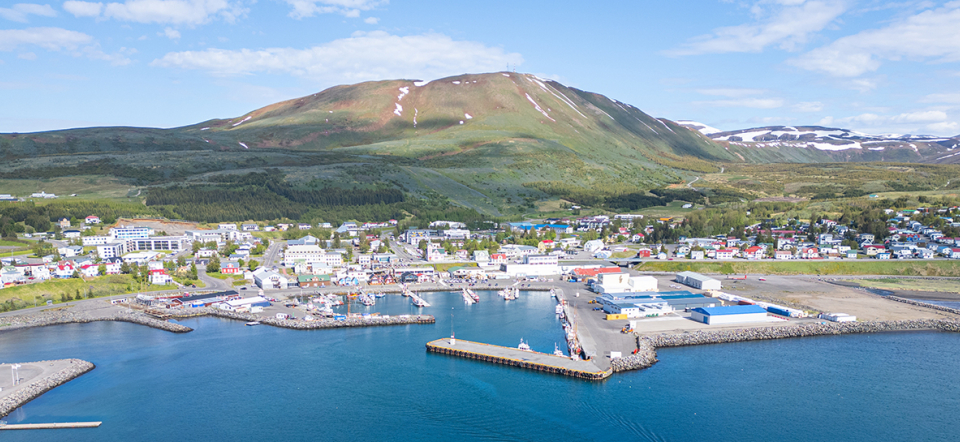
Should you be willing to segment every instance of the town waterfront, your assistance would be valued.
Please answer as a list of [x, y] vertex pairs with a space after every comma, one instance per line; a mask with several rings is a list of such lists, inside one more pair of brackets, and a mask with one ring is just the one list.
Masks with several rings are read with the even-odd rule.
[[[104, 421], [98, 429], [35, 431], [3, 434], [5, 440], [335, 440], [572, 440], [957, 440], [960, 436], [954, 417], [960, 414], [960, 381], [953, 372], [960, 362], [960, 334], [933, 332], [852, 335], [660, 349], [660, 362], [647, 370], [615, 375], [605, 382], [591, 382], [425, 352], [425, 342], [451, 334], [451, 322], [458, 338], [515, 347], [522, 337], [534, 350], [551, 353], [555, 343], [564, 348], [563, 333], [553, 313], [554, 300], [545, 292], [525, 292], [518, 301], [504, 302], [492, 292], [480, 292], [482, 302], [465, 307], [458, 292], [425, 294], [432, 307], [421, 312], [436, 316], [436, 324], [309, 331], [243, 326], [242, 322], [207, 317], [182, 321], [196, 331], [175, 334], [127, 323], [105, 322], [36, 328], [0, 333], [3, 362], [79, 358], [95, 363], [97, 368], [27, 404], [6, 418], [9, 423]], [[415, 313], [409, 299], [391, 294], [372, 307], [353, 306], [353, 310], [400, 314]]]

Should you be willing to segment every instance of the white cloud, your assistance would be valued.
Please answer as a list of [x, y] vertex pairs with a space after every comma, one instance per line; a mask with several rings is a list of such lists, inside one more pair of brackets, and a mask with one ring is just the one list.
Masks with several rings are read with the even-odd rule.
[[53, 17], [56, 16], [56, 12], [51, 6], [47, 5], [20, 3], [8, 8], [0, 7], [0, 17], [11, 21], [22, 22], [28, 22], [27, 15], [37, 15], [49, 17]]
[[63, 3], [63, 9], [77, 17], [97, 17], [100, 15], [103, 8], [103, 3], [97, 3], [91, 2], [70, 0]]
[[873, 90], [877, 88], [880, 82], [878, 79], [858, 78], [859, 79], [854, 79], [849, 82], [849, 87], [862, 93], [865, 93]]
[[729, 97], [732, 98], [736, 98], [765, 93], [767, 91], [760, 89], [736, 88], [715, 88], [713, 89], [698, 89], [697, 92], [704, 95]]
[[[712, 34], [695, 37], [676, 49], [667, 52], [671, 55], [685, 55], [710, 54], [738, 52], [759, 52], [771, 45], [776, 45], [783, 50], [795, 50], [798, 45], [805, 43], [811, 34], [821, 31], [847, 10], [846, 1], [822, 1], [784, 0], [774, 2], [762, 1], [755, 3], [751, 11], [756, 18], [753, 23], [714, 29]], [[770, 12], [764, 5], [775, 4]]]
[[818, 125], [823, 126], [829, 126], [833, 124], [834, 123], [834, 119], [832, 116], [828, 116], [823, 118], [818, 122]]
[[20, 30], [0, 30], [0, 51], [10, 51], [20, 46], [37, 46], [50, 50], [73, 50], [93, 42], [93, 37], [84, 33], [58, 28], [41, 27], [43, 28], [31, 28]]
[[769, 109], [778, 108], [783, 106], [783, 100], [778, 98], [739, 98], [735, 99], [723, 100], [704, 101], [694, 102], [695, 105], [703, 105], [715, 107], [743, 107], [761, 109]]
[[327, 13], [336, 13], [355, 18], [360, 16], [360, 11], [367, 11], [373, 9], [378, 6], [388, 3], [388, 0], [284, 0], [294, 8], [289, 14], [292, 17], [299, 19]]
[[960, 104], [960, 93], [939, 93], [935, 94], [931, 94], [927, 95], [920, 100], [920, 102], [927, 103], [941, 103], [956, 104]]
[[884, 60], [899, 61], [903, 59], [918, 60], [931, 60], [937, 62], [951, 62], [960, 61], [960, 39], [957, 31], [960, 20], [960, 2], [952, 1], [936, 9], [930, 9], [897, 21], [883, 28], [868, 30], [849, 36], [841, 38], [825, 46], [818, 48], [789, 61], [793, 65], [809, 70], [823, 72], [831, 75], [845, 77], [855, 77], [878, 69]]
[[485, 72], [498, 70], [507, 64], [519, 64], [524, 61], [519, 53], [507, 53], [502, 49], [468, 41], [456, 41], [442, 34], [430, 34], [407, 36], [397, 36], [380, 31], [358, 32], [351, 37], [304, 49], [280, 48], [229, 50], [211, 48], [203, 51], [172, 52], [152, 62], [151, 66], [202, 70], [218, 76], [245, 75], [262, 72], [289, 74], [322, 82], [353, 82], [396, 78], [427, 79], [469, 72]]
[[38, 57], [35, 53], [31, 52], [27, 52], [19, 54], [18, 53], [18, 58], [26, 60], [34, 60]]
[[956, 122], [941, 122], [927, 125], [926, 128], [931, 131], [937, 133], [947, 133], [956, 134], [960, 129], [960, 125]]
[[855, 116], [842, 118], [835, 120], [839, 123], [850, 123], [869, 126], [875, 126], [901, 124], [918, 124], [942, 122], [948, 119], [946, 112], [935, 110], [929, 111], [921, 111], [906, 113], [902, 113], [898, 115], [888, 116], [879, 115], [872, 113], [866, 113]]
[[374, 25], [378, 24], [380, 19], [376, 17], [369, 17], [365, 19], [364, 18], [364, 22], [368, 24]]
[[167, 26], [162, 33], [158, 33], [159, 36], [164, 36], [172, 40], [177, 40], [181, 38], [181, 36], [180, 32], [172, 28], [168, 27]]
[[795, 111], [800, 112], [819, 112], [823, 110], [823, 104], [820, 102], [800, 102], [793, 105], [792, 107]]
[[81, 1], [68, 1], [64, 3], [64, 9], [78, 17], [112, 18], [117, 20], [144, 23], [196, 25], [207, 23], [217, 16], [231, 23], [238, 17], [246, 14], [247, 10], [238, 2], [233, 2], [229, 0], [126, 0], [125, 2], [97, 3]]
[[31, 28], [20, 30], [0, 30], [0, 51], [11, 51], [19, 47], [28, 46], [34, 46], [53, 51], [67, 51], [76, 56], [80, 56], [92, 59], [107, 61], [115, 65], [123, 65], [128, 64], [132, 61], [126, 56], [136, 52], [132, 49], [122, 48], [118, 53], [110, 54], [103, 52], [92, 36], [82, 33], [65, 29], [44, 27], [45, 28]]

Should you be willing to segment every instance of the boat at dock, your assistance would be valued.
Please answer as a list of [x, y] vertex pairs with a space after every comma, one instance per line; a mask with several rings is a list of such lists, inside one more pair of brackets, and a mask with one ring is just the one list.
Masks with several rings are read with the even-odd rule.
[[532, 351], [532, 350], [528, 344], [521, 338], [520, 343], [517, 348], [520, 350], [525, 351]]
[[419, 308], [425, 307], [429, 307], [432, 305], [426, 301], [415, 293], [411, 292], [409, 292], [409, 296], [413, 299], [413, 305], [414, 305]]
[[557, 356], [563, 357], [565, 356], [558, 346], [556, 342], [555, 345], [555, 349], [553, 353], [553, 354]]
[[461, 294], [464, 301], [467, 305], [474, 304], [476, 301], [469, 295], [468, 290], [467, 288], [463, 288]]
[[464, 290], [465, 294], [475, 303], [479, 303], [480, 299], [477, 293], [475, 293], [472, 289], [468, 288], [465, 287]]
[[260, 325], [262, 324], [258, 321], [250, 321], [252, 322], [248, 322], [244, 325], [249, 326], [255, 326]]

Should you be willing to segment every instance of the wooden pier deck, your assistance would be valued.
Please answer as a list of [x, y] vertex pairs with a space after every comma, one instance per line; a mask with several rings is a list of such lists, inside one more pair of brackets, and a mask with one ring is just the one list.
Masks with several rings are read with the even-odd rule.
[[426, 343], [427, 351], [523, 368], [591, 380], [603, 380], [611, 375], [612, 370], [602, 370], [590, 361], [576, 360], [551, 354], [520, 350], [516, 348], [505, 347], [457, 339], [453, 345], [450, 338], [443, 338]]
[[0, 430], [25, 430], [48, 429], [63, 429], [86, 428], [94, 428], [98, 427], [102, 424], [101, 420], [96, 422], [81, 422], [59, 423], [48, 423], [26, 424], [8, 424], [0, 425]]

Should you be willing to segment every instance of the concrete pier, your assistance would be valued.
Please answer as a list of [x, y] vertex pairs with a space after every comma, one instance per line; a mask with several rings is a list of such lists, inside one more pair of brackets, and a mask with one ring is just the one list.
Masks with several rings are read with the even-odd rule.
[[0, 430], [25, 430], [48, 429], [63, 429], [86, 428], [95, 428], [100, 426], [103, 422], [98, 421], [96, 422], [81, 422], [59, 423], [48, 423], [26, 424], [10, 424], [0, 425]]
[[453, 345], [449, 337], [432, 341], [426, 344], [427, 351], [512, 366], [568, 376], [589, 380], [603, 380], [610, 376], [613, 370], [601, 370], [590, 361], [576, 360], [555, 355], [535, 352], [457, 339]]

